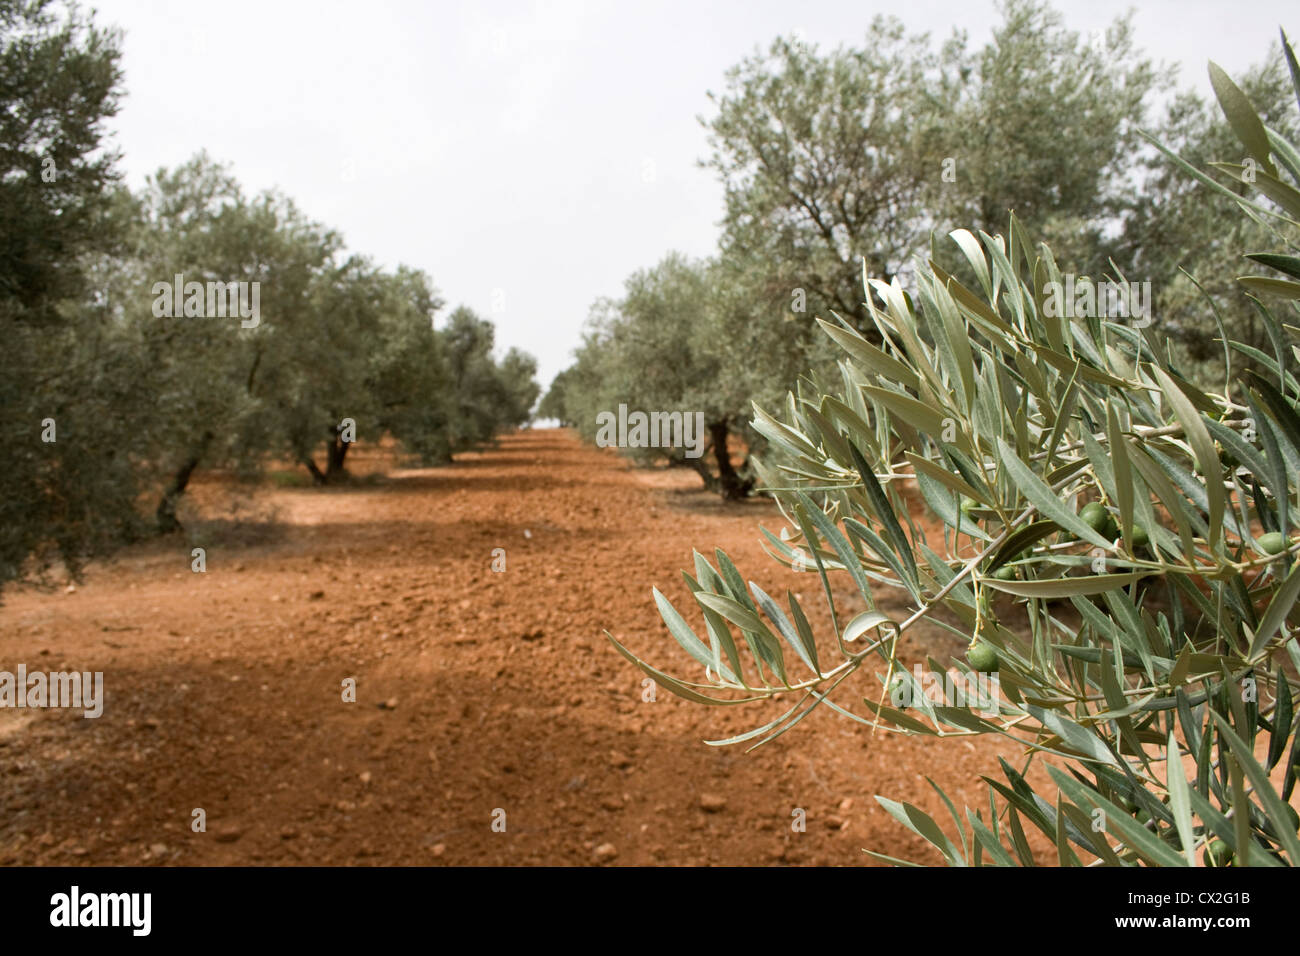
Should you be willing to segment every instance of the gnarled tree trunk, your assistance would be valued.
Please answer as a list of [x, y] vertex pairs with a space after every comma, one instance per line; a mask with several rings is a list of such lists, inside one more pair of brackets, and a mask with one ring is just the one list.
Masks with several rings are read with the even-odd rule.
[[344, 477], [346, 473], [344, 465], [345, 458], [351, 443], [343, 441], [339, 434], [334, 434], [328, 449], [328, 459], [325, 480], [329, 482], [335, 481]]
[[166, 534], [181, 530], [181, 525], [176, 516], [176, 508], [179, 498], [184, 492], [193, 473], [214, 436], [212, 432], [205, 432], [201, 439], [198, 450], [178, 468], [169, 484], [164, 491], [155, 512], [156, 523], [160, 533]]
[[743, 479], [732, 464], [728, 446], [729, 432], [728, 423], [724, 420], [709, 425], [710, 435], [718, 472], [717, 486], [724, 498], [731, 500], [747, 497], [751, 493], [754, 483], [754, 478]]

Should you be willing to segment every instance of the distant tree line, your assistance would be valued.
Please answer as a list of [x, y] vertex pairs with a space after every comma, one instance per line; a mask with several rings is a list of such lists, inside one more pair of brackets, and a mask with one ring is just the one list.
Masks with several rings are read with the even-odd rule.
[[395, 439], [403, 451], [425, 463], [442, 463], [528, 421], [539, 393], [534, 358], [515, 350], [495, 359], [493, 325], [462, 306], [434, 328], [434, 317], [445, 304], [425, 273], [404, 266], [390, 271], [346, 250], [339, 234], [311, 220], [278, 191], [248, 197], [227, 169], [203, 154], [176, 169], [157, 171], [138, 194], [124, 187], [103, 124], [116, 113], [121, 94], [120, 37], [72, 6], [38, 0], [0, 4], [0, 315], [6, 345], [0, 352], [0, 427], [8, 463], [0, 473], [0, 585], [59, 560], [75, 573], [87, 559], [144, 534], [177, 529], [177, 504], [197, 468], [220, 466], [254, 476], [271, 458], [298, 462], [321, 484], [342, 477], [352, 440]]

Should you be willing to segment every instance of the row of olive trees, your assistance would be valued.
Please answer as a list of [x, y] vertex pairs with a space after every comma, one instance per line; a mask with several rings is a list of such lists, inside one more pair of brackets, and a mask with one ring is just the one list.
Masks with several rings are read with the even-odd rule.
[[[618, 405], [678, 408], [691, 403], [752, 447], [751, 403], [768, 404], [794, 386], [804, 368], [831, 382], [839, 376], [828, 340], [815, 332], [814, 317], [837, 314], [871, 338], [877, 337], [863, 301], [863, 275], [913, 284], [916, 264], [930, 257], [967, 282], [974, 279], [965, 260], [931, 238], [957, 227], [992, 233], [1004, 230], [1009, 212], [1052, 246], [1064, 271], [1151, 282], [1150, 321], [1197, 380], [1213, 380], [1217, 330], [1201, 290], [1214, 297], [1224, 319], [1253, 348], [1266, 343], [1257, 311], [1230, 294], [1237, 248], [1269, 245], [1269, 227], [1196, 199], [1185, 180], [1171, 175], [1139, 133], [1145, 127], [1181, 154], [1200, 160], [1229, 147], [1209, 105], [1190, 92], [1175, 96], [1162, 119], [1148, 115], [1153, 94], [1172, 88], [1175, 76], [1139, 53], [1127, 18], [1089, 39], [1067, 29], [1058, 14], [1040, 0], [1008, 0], [991, 41], [976, 50], [958, 33], [936, 50], [926, 37], [909, 36], [895, 20], [877, 19], [867, 44], [828, 51], [785, 37], [731, 69], [707, 125], [713, 150], [706, 161], [725, 187], [725, 210], [718, 253], [711, 261], [685, 266], [677, 255], [630, 279], [625, 300], [599, 304], [573, 368], [557, 380], [545, 405], [549, 415], [592, 433], [595, 414]], [[1241, 84], [1267, 120], [1291, 132], [1286, 74], [1274, 58], [1245, 76]], [[655, 308], [644, 306], [643, 286], [672, 289], [686, 268], [709, 294], [665, 319], [669, 292]], [[705, 479], [729, 495], [751, 484], [748, 476], [732, 481]], [[657, 355], [649, 344], [672, 341]]]
[[248, 197], [227, 170], [202, 155], [177, 169], [158, 171], [137, 194], [123, 187], [103, 128], [121, 96], [120, 39], [74, 8], [40, 0], [26, 5], [0, 4], [0, 293], [0, 314], [7, 345], [0, 353], [0, 430], [9, 461], [0, 475], [0, 585], [57, 558], [74, 572], [87, 559], [151, 529], [175, 530], [177, 504], [197, 467], [226, 466], [251, 475], [272, 458], [300, 463], [320, 483], [340, 477], [352, 442], [393, 437], [406, 452], [425, 462], [442, 462], [528, 420], [539, 392], [533, 358], [513, 350], [499, 361], [494, 355], [493, 326], [462, 307], [434, 328], [442, 300], [424, 273], [404, 267], [389, 271], [346, 251], [338, 234], [310, 220], [287, 198], [274, 192]]
[[[347, 451], [355, 441], [389, 434], [425, 462], [448, 462], [453, 453], [489, 441], [498, 430], [526, 423], [538, 393], [533, 359], [512, 350], [500, 363], [493, 357], [493, 327], [466, 308], [456, 309], [442, 328], [434, 329], [434, 316], [443, 303], [425, 273], [403, 267], [389, 273], [358, 255], [343, 255], [340, 236], [305, 218], [290, 200], [272, 192], [249, 200], [226, 170], [201, 156], [181, 168], [152, 176], [142, 196], [121, 198], [130, 253], [111, 261], [110, 291], [101, 302], [106, 322], [120, 330], [126, 351], [140, 363], [139, 374], [159, 398], [144, 427], [152, 445], [149, 459], [170, 466], [157, 514], [164, 529], [175, 526], [174, 503], [194, 469], [205, 463], [256, 469], [269, 453], [301, 463], [319, 484], [344, 475]], [[156, 316], [152, 286], [176, 275], [202, 283], [240, 281], [259, 283], [261, 318]]]
[[[753, 477], [747, 463], [734, 461], [732, 437], [738, 435], [745, 449], [752, 448], [759, 436], [746, 426], [748, 405], [752, 398], [778, 398], [785, 382], [797, 373], [806, 326], [793, 324], [774, 314], [751, 317], [739, 297], [729, 297], [721, 290], [737, 288], [719, 263], [694, 261], [672, 254], [654, 268], [638, 272], [627, 280], [624, 297], [617, 302], [601, 301], [593, 308], [575, 364], [557, 376], [538, 412], [572, 426], [588, 441], [597, 437], [597, 416], [624, 404], [635, 410], [703, 414], [704, 455], [691, 456], [687, 447], [629, 448], [628, 453], [645, 464], [657, 458], [696, 469], [707, 486], [728, 497], [741, 497], [752, 489]], [[772, 348], [772, 342], [787, 342], [787, 348]]]

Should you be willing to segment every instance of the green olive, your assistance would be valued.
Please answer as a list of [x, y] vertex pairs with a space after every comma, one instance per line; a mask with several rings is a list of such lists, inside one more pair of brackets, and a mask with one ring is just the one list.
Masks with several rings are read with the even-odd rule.
[[1092, 529], [1105, 537], [1112, 539], [1118, 534], [1118, 529], [1111, 514], [1104, 506], [1097, 502], [1088, 502], [1079, 513], [1079, 517]]
[[968, 648], [966, 652], [966, 658], [973, 670], [981, 672], [991, 672], [996, 670], [998, 666], [998, 655], [996, 650], [988, 644], [978, 641]]
[[1104, 507], [1098, 502], [1087, 502], [1079, 512], [1079, 517], [1086, 523], [1095, 530], [1099, 530], [1103, 525], [1108, 513]]
[[1274, 555], [1279, 554], [1287, 549], [1288, 543], [1282, 534], [1278, 532], [1272, 532], [1262, 536], [1258, 539], [1257, 546], [1260, 552], [1267, 555]]
[[998, 580], [1005, 581], [1018, 580], [1018, 573], [1016, 568], [1011, 565], [1004, 565], [994, 572], [993, 577]]
[[1234, 853], [1223, 840], [1217, 838], [1210, 841], [1203, 850], [1202, 861], [1206, 867], [1224, 867], [1229, 865]]
[[1145, 547], [1149, 545], [1150, 541], [1150, 537], [1146, 528], [1139, 524], [1134, 524], [1132, 531], [1132, 535], [1131, 542], [1133, 547]]

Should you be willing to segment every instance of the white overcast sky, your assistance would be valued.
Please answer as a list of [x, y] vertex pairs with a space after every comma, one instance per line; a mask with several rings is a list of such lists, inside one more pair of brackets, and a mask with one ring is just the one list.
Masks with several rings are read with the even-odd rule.
[[[696, 165], [708, 149], [697, 115], [710, 112], [706, 92], [722, 90], [724, 70], [777, 35], [796, 31], [825, 48], [863, 42], [876, 12], [897, 12], [909, 29], [942, 38], [959, 26], [981, 45], [999, 18], [992, 0], [910, 0], [906, 5], [868, 0], [464, 3], [375, 0], [361, 4], [295, 0], [99, 0], [97, 20], [123, 27], [126, 97], [113, 125], [129, 183], [137, 187], [151, 170], [184, 162], [201, 149], [228, 163], [249, 192], [279, 186], [311, 217], [341, 231], [350, 248], [391, 267], [402, 262], [428, 271], [450, 306], [466, 304], [495, 322], [499, 347], [519, 346], [539, 358], [542, 385], [569, 363], [590, 305], [599, 296], [620, 294], [624, 277], [674, 249], [702, 257], [714, 251], [723, 197], [712, 173]], [[1204, 65], [1211, 57], [1233, 74], [1264, 58], [1280, 24], [1300, 38], [1300, 13], [1294, 0], [1263, 0], [1228, 6], [1214, 0], [1091, 0], [1056, 4], [1073, 30], [1097, 31], [1134, 5], [1137, 43], [1155, 60], [1181, 64], [1181, 82], [1209, 95]]]

